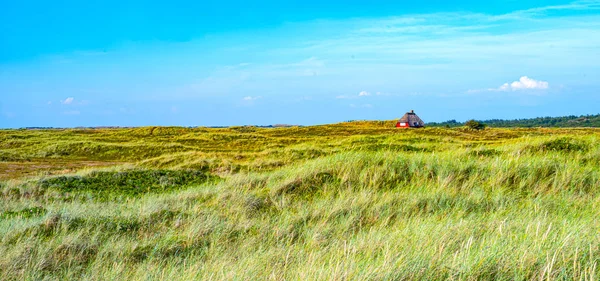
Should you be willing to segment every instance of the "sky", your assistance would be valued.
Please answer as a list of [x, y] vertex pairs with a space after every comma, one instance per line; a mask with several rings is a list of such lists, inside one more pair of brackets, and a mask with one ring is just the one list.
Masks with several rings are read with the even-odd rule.
[[384, 1], [326, 0], [254, 1], [38, 1], [24, 0], [3, 2], [0, 12], [0, 128], [104, 126], [147, 126], [151, 125], [208, 126], [290, 124], [307, 125], [357, 120], [388, 120], [398, 118], [412, 109], [426, 122], [475, 119], [509, 119], [552, 116], [600, 114], [600, 0], [570, 1], [505, 0], [501, 1]]

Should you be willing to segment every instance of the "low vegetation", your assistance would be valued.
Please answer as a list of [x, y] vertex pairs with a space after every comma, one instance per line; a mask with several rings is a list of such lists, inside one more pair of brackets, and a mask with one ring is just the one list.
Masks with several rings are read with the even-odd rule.
[[466, 127], [473, 130], [481, 130], [485, 129], [486, 125], [484, 123], [474, 120], [470, 120], [465, 123], [465, 125]]
[[[524, 119], [505, 120], [499, 119], [495, 119], [480, 121], [478, 121], [491, 127], [506, 128], [544, 127], [561, 127], [565, 128], [574, 127], [600, 127], [600, 114], [594, 115], [571, 116], [555, 117], [543, 117]], [[458, 122], [455, 119], [443, 122], [436, 122], [428, 123], [428, 126], [443, 127], [460, 127], [466, 125], [466, 123]]]
[[477, 131], [466, 127], [452, 128], [395, 129], [392, 122], [357, 121], [323, 126], [279, 128], [178, 128], [156, 127], [128, 129], [0, 130], [0, 280], [328, 280], [597, 280], [600, 275], [600, 221], [600, 129], [511, 129], [489, 128]]

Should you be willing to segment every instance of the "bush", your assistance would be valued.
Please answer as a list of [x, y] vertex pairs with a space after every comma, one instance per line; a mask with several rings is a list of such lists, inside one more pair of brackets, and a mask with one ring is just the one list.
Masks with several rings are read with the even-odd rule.
[[465, 126], [467, 126], [467, 128], [474, 130], [481, 130], [485, 129], [486, 125], [481, 122], [474, 120], [470, 120], [465, 123]]
[[584, 142], [575, 139], [563, 137], [564, 138], [560, 138], [544, 142], [537, 147], [537, 151], [547, 151], [568, 152], [588, 152], [588, 145]]

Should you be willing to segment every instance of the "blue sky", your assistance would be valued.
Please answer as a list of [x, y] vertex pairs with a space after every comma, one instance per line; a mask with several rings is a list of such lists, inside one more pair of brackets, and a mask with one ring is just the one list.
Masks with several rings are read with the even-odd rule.
[[426, 121], [431, 121], [595, 114], [600, 110], [600, 1], [417, 1], [303, 1], [170, 1], [166, 3], [142, 1], [18, 1], [4, 3], [0, 13], [0, 127], [50, 126], [59, 127], [116, 125], [121, 126], [170, 125], [192, 126], [265, 124], [321, 124], [357, 119], [395, 119], [412, 108]]

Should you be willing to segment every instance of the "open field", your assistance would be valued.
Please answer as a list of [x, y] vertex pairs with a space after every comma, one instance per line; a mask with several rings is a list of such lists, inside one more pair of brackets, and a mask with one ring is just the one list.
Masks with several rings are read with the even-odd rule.
[[264, 129], [242, 126], [222, 129], [153, 127], [129, 129], [43, 130], [0, 130], [0, 280], [388, 280], [599, 280], [600, 269], [600, 129], [489, 129], [478, 131], [456, 128], [393, 129], [393, 122], [352, 122], [323, 126]]

